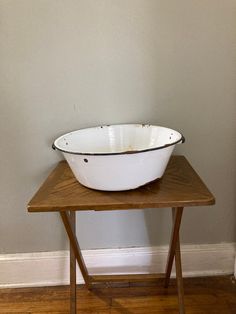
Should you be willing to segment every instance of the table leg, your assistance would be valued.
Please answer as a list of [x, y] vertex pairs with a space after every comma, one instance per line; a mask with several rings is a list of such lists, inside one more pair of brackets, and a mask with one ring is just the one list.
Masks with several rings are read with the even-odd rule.
[[176, 209], [176, 213], [174, 219], [172, 231], [171, 239], [170, 243], [168, 256], [165, 274], [166, 274], [165, 281], [165, 287], [167, 288], [169, 286], [170, 276], [173, 264], [174, 257], [178, 239], [179, 237], [179, 232], [181, 221], [183, 211], [183, 207], [177, 207]]
[[77, 240], [75, 232], [73, 230], [72, 225], [70, 221], [70, 217], [67, 211], [61, 211], [60, 214], [66, 230], [68, 236], [70, 241], [70, 244], [72, 248], [74, 253], [83, 277], [85, 282], [86, 287], [88, 288], [90, 287], [89, 282], [89, 276], [83, 257], [80, 249], [79, 244]]
[[[76, 314], [76, 260], [72, 245], [70, 243], [70, 314]], [[74, 211], [70, 211], [70, 221], [73, 232], [76, 234], [76, 212]]]
[[[178, 291], [179, 312], [181, 314], [185, 314], [184, 300], [184, 296], [183, 281], [182, 275], [181, 256], [180, 246], [179, 233], [178, 235], [176, 244], [175, 255], [175, 259], [176, 275]], [[173, 207], [172, 212], [173, 222], [174, 222], [177, 209]]]

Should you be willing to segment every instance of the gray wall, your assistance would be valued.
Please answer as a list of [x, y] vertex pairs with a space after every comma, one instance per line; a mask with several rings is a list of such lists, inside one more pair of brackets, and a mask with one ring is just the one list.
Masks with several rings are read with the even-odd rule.
[[[51, 143], [60, 134], [78, 128], [108, 123], [145, 122], [177, 128], [183, 132], [187, 140], [176, 152], [186, 156], [216, 196], [217, 206], [186, 209], [182, 229], [182, 238], [184, 243], [214, 243], [236, 241], [236, 213], [235, 209], [236, 159], [236, 0], [230, 0], [190, 0], [74, 0], [20, 0], [0, 0], [0, 59], [1, 67], [0, 86], [1, 90], [0, 133], [1, 140], [0, 185], [1, 196], [0, 209], [0, 253], [59, 250], [67, 248], [67, 240], [58, 214], [27, 214], [26, 204], [48, 174], [62, 157], [51, 149]], [[78, 214], [78, 230], [83, 248], [140, 246], [164, 244], [168, 242], [170, 218], [170, 210], [147, 210], [147, 211], [92, 213], [84, 212]]]

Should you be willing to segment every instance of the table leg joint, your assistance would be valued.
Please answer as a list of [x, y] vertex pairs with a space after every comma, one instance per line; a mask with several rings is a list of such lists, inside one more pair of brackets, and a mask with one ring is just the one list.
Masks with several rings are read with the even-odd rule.
[[88, 288], [90, 284], [89, 281], [89, 277], [87, 269], [82, 255], [81, 251], [75, 232], [74, 232], [71, 224], [70, 219], [68, 212], [64, 211], [61, 211], [60, 214], [64, 225], [68, 236], [69, 238], [71, 247], [75, 255], [75, 257], [77, 261], [81, 272], [85, 282], [85, 284]]

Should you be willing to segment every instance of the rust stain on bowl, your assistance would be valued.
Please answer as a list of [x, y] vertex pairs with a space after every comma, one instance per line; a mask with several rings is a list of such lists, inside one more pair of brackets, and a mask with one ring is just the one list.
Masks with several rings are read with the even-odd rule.
[[125, 154], [131, 154], [136, 153], [139, 151], [137, 150], [129, 150], [122, 152]]

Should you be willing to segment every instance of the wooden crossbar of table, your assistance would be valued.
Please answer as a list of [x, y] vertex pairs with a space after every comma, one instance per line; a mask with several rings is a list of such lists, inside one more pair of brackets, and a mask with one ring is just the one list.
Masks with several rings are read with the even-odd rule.
[[[86, 285], [88, 289], [92, 289], [95, 283], [108, 282], [113, 282], [154, 281], [164, 277], [165, 281], [165, 287], [168, 288], [171, 271], [174, 259], [175, 259], [179, 306], [179, 314], [185, 313], [184, 306], [184, 296], [182, 274], [179, 232], [184, 207], [210, 205], [215, 203], [214, 197], [194, 170], [184, 156], [172, 156], [162, 179], [153, 182], [134, 190], [118, 192], [108, 192], [89, 189], [83, 186], [76, 180], [67, 163], [63, 161], [59, 163], [39, 189], [28, 205], [28, 212], [51, 212], [56, 211], [60, 213], [66, 231], [70, 241], [70, 273], [71, 295], [71, 305], [70, 310], [71, 314], [76, 312], [76, 266], [75, 261], [77, 261]], [[155, 208], [168, 208], [172, 207], [173, 224], [165, 273], [157, 274], [107, 275], [89, 275], [77, 240], [75, 223], [76, 219], [76, 211], [89, 210], [101, 211], [108, 210], [125, 210]]]

